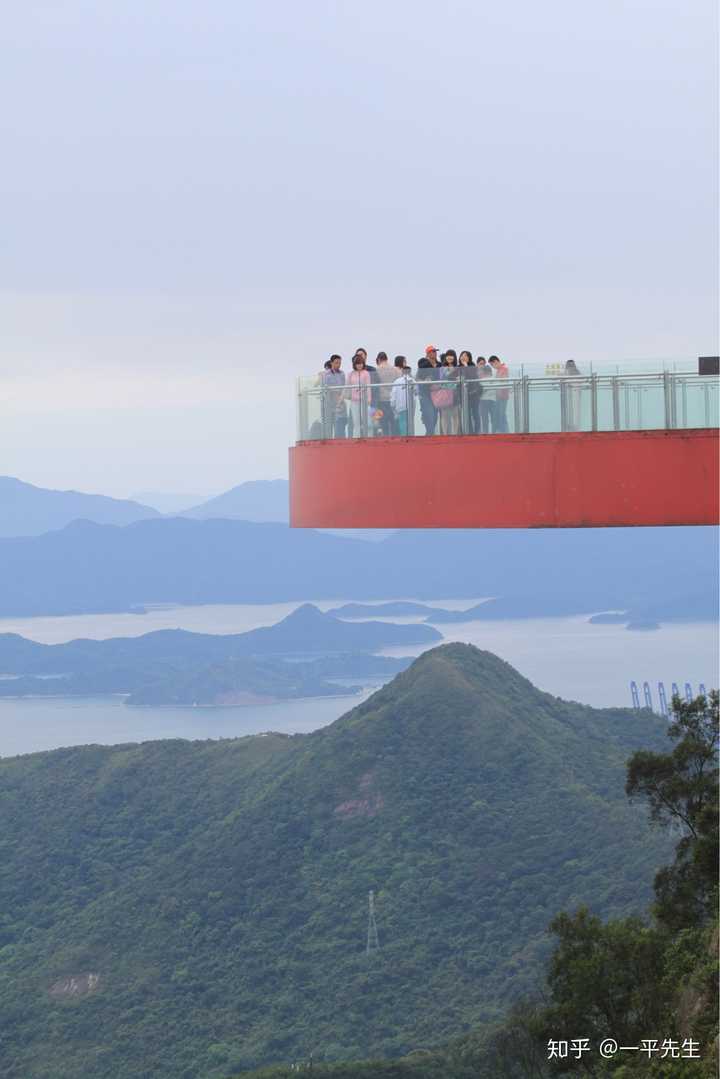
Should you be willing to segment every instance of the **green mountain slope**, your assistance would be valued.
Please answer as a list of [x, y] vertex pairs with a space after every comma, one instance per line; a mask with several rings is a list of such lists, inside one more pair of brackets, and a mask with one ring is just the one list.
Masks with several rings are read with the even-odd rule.
[[[329, 728], [304, 736], [64, 750], [0, 762], [3, 873], [0, 877], [0, 1071], [10, 1079], [72, 1079], [81, 1074], [118, 1079], [210, 1079], [271, 1061], [393, 1055], [445, 1041], [501, 1014], [512, 997], [535, 988], [550, 945], [544, 930], [556, 910], [586, 903], [603, 916], [638, 911], [646, 904], [654, 871], [668, 856], [667, 838], [648, 829], [644, 812], [626, 805], [623, 764], [634, 747], [662, 745], [663, 722], [645, 713], [587, 708], [540, 693], [505, 662], [469, 646], [446, 645], [426, 653], [405, 672]], [[380, 951], [366, 956], [367, 891], [375, 889]]]

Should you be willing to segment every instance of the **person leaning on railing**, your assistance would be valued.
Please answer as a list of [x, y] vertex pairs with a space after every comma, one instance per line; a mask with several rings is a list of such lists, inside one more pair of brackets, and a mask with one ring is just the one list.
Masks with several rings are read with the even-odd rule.
[[347, 409], [345, 399], [345, 376], [341, 369], [342, 359], [339, 354], [333, 354], [324, 366], [324, 370], [321, 374], [320, 378], [323, 389], [323, 400], [324, 438], [345, 438], [347, 422]]

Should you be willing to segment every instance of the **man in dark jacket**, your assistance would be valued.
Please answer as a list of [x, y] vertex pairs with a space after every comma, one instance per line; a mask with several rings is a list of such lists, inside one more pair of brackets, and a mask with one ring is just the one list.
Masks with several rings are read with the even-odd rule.
[[[437, 347], [433, 345], [427, 345], [425, 352], [425, 357], [419, 360], [417, 369], [416, 378], [416, 383], [431, 383], [439, 378], [439, 364]], [[431, 385], [418, 385], [418, 392], [422, 421], [427, 435], [433, 435], [437, 424], [438, 412], [432, 401], [431, 392]]]

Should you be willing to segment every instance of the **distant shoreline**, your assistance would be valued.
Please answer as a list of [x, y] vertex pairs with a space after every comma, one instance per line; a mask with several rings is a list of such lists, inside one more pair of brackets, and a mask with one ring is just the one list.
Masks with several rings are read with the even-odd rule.
[[[302, 697], [257, 697], [251, 700], [222, 703], [196, 703], [192, 704], [178, 703], [139, 704], [127, 705], [128, 708], [139, 711], [144, 709], [161, 710], [180, 709], [191, 711], [198, 709], [228, 709], [248, 707], [278, 705], [312, 701], [321, 701], [350, 698], [359, 696], [366, 691], [374, 691], [386, 683], [379, 682], [373, 685], [364, 685], [353, 691], [346, 693], [325, 694]], [[10, 696], [0, 696], [0, 704], [21, 701], [52, 701], [56, 700], [69, 701], [75, 700], [82, 701], [105, 701], [113, 699], [126, 699], [133, 695], [129, 693], [96, 693], [92, 694], [29, 694]]]

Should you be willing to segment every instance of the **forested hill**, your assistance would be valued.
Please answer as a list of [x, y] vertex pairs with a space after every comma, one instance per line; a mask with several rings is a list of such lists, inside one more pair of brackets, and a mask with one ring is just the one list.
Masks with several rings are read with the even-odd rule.
[[337, 599], [467, 597], [503, 597], [505, 617], [518, 617], [630, 609], [639, 618], [652, 600], [654, 617], [716, 618], [718, 529], [699, 528], [563, 530], [407, 531], [371, 545], [363, 541], [284, 526], [217, 519], [198, 521], [175, 518], [143, 521], [121, 528], [76, 521], [63, 530], [36, 537], [0, 539], [0, 617], [126, 609], [148, 603], [260, 603], [327, 598]]
[[[660, 745], [663, 722], [647, 713], [586, 708], [539, 692], [504, 661], [467, 645], [446, 645], [427, 652], [383, 689], [329, 727], [308, 736], [264, 736], [208, 743], [168, 742], [68, 749], [1, 761], [3, 871], [0, 875], [0, 1013], [3, 1017], [0, 1071], [6, 1079], [139, 1079], [215, 1079], [251, 1066], [309, 1056], [331, 1059], [397, 1054], [443, 1041], [502, 1013], [510, 998], [535, 986], [549, 947], [545, 929], [555, 910], [585, 902], [603, 914], [640, 910], [647, 901], [653, 872], [667, 855], [667, 844], [623, 796], [624, 763], [632, 748]], [[368, 889], [375, 890], [381, 951], [365, 955]]]

